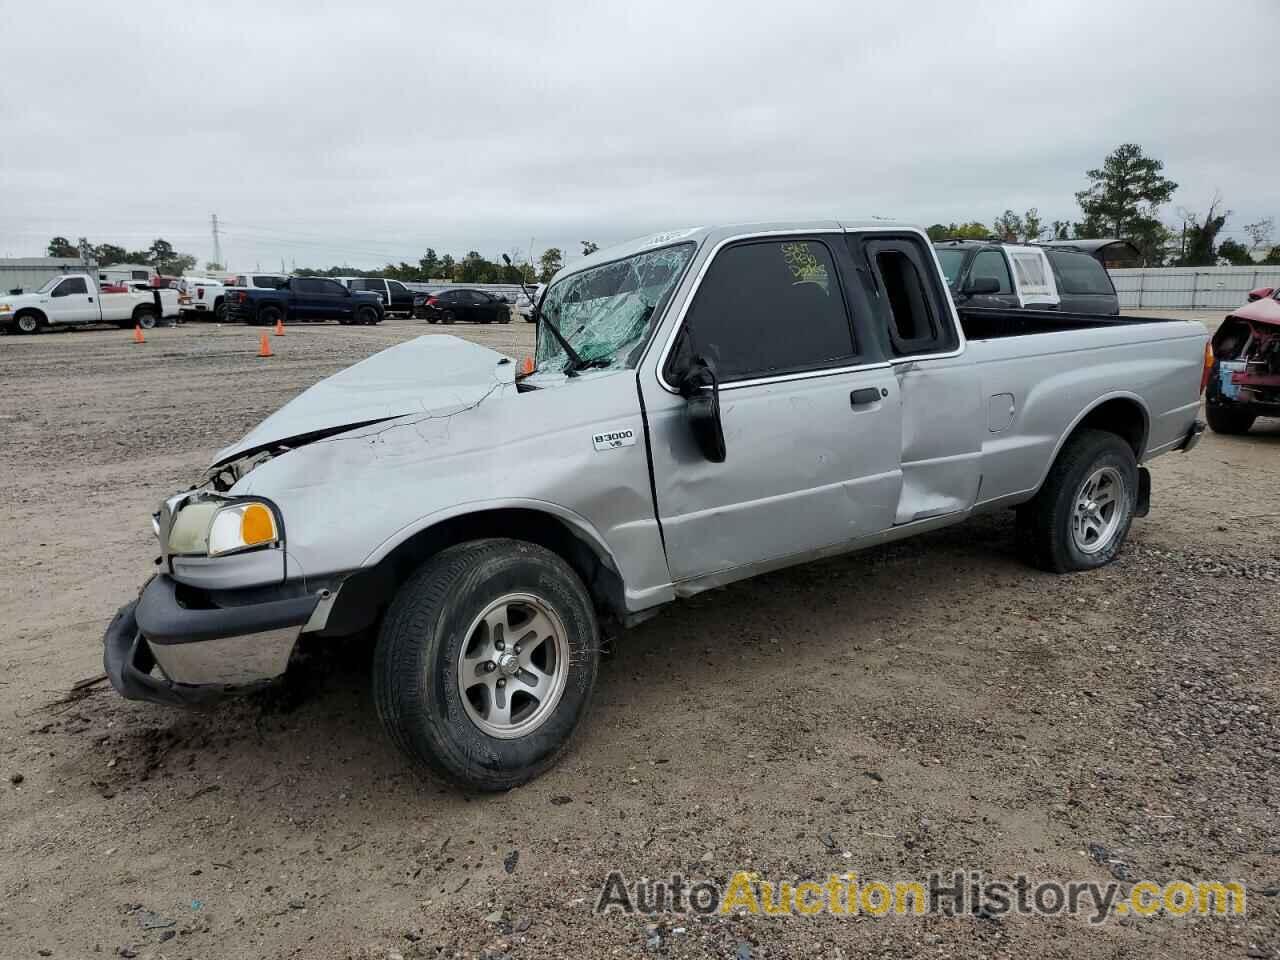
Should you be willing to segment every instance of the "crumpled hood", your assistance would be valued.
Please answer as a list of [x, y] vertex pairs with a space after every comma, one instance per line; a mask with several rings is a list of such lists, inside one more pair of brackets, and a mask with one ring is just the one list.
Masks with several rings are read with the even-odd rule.
[[386, 349], [310, 387], [214, 458], [215, 467], [244, 455], [296, 438], [414, 414], [433, 413], [474, 405], [497, 388], [514, 381], [515, 364], [496, 351], [450, 335], [427, 335]]

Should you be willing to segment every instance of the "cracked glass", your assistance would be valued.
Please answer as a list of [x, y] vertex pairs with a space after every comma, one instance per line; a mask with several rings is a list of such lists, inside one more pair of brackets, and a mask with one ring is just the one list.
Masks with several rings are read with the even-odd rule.
[[[541, 309], [546, 320], [555, 324], [586, 367], [632, 367], [656, 317], [674, 289], [694, 252], [695, 244], [687, 243], [641, 253], [573, 274], [554, 284], [546, 293]], [[570, 359], [552, 333], [539, 332], [536, 359], [538, 372], [563, 372]]]

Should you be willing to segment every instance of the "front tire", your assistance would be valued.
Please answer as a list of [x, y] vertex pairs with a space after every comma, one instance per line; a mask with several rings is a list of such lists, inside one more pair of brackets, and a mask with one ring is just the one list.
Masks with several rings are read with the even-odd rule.
[[1229, 406], [1210, 403], [1206, 405], [1206, 416], [1208, 424], [1216, 433], [1226, 435], [1240, 435], [1248, 433], [1256, 419], [1256, 415], [1241, 410], [1233, 409]]
[[1139, 485], [1138, 469], [1133, 449], [1118, 435], [1088, 428], [1071, 437], [1058, 455], [1041, 489], [1035, 498], [1017, 509], [1017, 531], [1020, 556], [1030, 564], [1051, 572], [1062, 573], [1098, 568], [1113, 560], [1119, 553], [1127, 537], [1136, 508]]
[[384, 620], [376, 648], [373, 671], [375, 705], [385, 729], [400, 749], [417, 765], [456, 784], [481, 791], [507, 790], [535, 777], [557, 762], [584, 716], [596, 678], [599, 656], [599, 630], [590, 596], [572, 568], [559, 555], [532, 543], [508, 539], [485, 539], [453, 546], [425, 562], [402, 586]]
[[41, 318], [32, 312], [18, 315], [14, 322], [14, 328], [18, 333], [28, 335], [38, 332], [42, 325]]
[[362, 307], [356, 310], [355, 319], [355, 323], [366, 325], [373, 325], [379, 322], [379, 317], [376, 311], [370, 307]]
[[278, 322], [282, 320], [284, 315], [279, 307], [271, 305], [266, 305], [259, 308], [253, 322], [256, 326], [273, 326]]

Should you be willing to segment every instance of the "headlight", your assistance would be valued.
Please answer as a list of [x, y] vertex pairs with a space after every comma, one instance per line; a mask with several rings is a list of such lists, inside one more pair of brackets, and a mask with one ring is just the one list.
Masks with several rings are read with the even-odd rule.
[[12, 312], [12, 307], [8, 304], [0, 303], [0, 313], [7, 313]]
[[222, 508], [214, 517], [208, 533], [208, 555], [212, 557], [275, 543], [279, 538], [275, 516], [270, 507], [263, 503], [250, 501], [235, 504]]
[[168, 539], [169, 553], [177, 555], [204, 555], [215, 557], [273, 544], [279, 541], [279, 531], [274, 513], [268, 504], [256, 501], [245, 501], [227, 504], [214, 500], [206, 500], [187, 504], [174, 517]]

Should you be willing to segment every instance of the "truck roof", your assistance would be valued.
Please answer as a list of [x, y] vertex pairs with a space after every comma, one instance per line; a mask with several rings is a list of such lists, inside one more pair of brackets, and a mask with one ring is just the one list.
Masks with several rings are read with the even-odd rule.
[[923, 228], [913, 224], [886, 219], [872, 219], [762, 221], [700, 226], [665, 231], [601, 249], [563, 268], [557, 276], [566, 276], [602, 263], [631, 256], [655, 248], [685, 241], [700, 243], [710, 241], [713, 245], [734, 237], [751, 234], [825, 232], [864, 230], [900, 230], [924, 234]]

